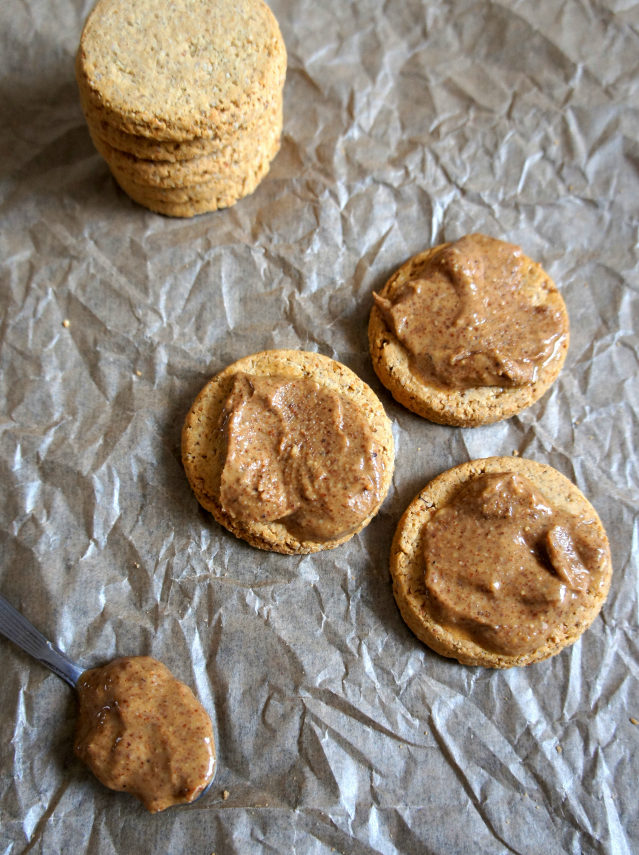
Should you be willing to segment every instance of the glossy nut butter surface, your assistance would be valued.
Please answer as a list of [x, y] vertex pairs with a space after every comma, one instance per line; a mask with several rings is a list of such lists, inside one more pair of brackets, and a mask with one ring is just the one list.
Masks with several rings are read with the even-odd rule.
[[278, 521], [297, 537], [327, 541], [337, 539], [355, 530], [375, 509], [382, 497], [383, 465], [379, 447], [366, 417], [351, 400], [305, 377], [253, 376], [238, 372], [222, 413], [221, 427], [226, 445], [226, 457], [221, 477], [220, 498], [225, 509], [239, 520], [265, 522]]
[[157, 812], [175, 804], [191, 802], [201, 793], [212, 779], [215, 771], [215, 748], [211, 719], [189, 688], [174, 677], [165, 665], [149, 657], [124, 657], [82, 674], [77, 685], [79, 712], [74, 750], [103, 784], [115, 790], [126, 791], [137, 797], [151, 813]]
[[486, 386], [519, 387], [535, 383], [541, 368], [552, 359], [569, 334], [563, 304], [552, 282], [536, 263], [527, 258], [517, 246], [480, 234], [471, 234], [442, 247], [423, 262], [390, 298], [374, 294], [375, 302], [389, 328], [407, 351], [413, 372], [431, 386], [449, 389], [462, 389]]
[[434, 617], [453, 632], [497, 653], [516, 655], [535, 651], [555, 626], [559, 628], [569, 611], [573, 614], [582, 605], [590, 609], [591, 595], [606, 584], [605, 567], [606, 544], [601, 529], [593, 519], [554, 508], [525, 476], [505, 472], [479, 475], [469, 482], [426, 522], [423, 557], [426, 584]]

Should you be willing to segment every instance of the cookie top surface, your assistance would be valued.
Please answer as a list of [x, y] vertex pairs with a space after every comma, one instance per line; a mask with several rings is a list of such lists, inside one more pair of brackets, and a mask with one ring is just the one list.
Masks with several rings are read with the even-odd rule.
[[375, 516], [388, 490], [393, 472], [394, 447], [390, 422], [374, 392], [345, 365], [313, 352], [267, 351], [246, 357], [224, 369], [203, 388], [186, 418], [182, 438], [182, 455], [187, 477], [200, 503], [226, 528], [255, 547], [285, 553], [304, 553], [333, 548], [349, 539]]
[[538, 264], [525, 256], [519, 247], [477, 233], [436, 247], [414, 256], [394, 273], [379, 294], [375, 294], [369, 325], [370, 352], [377, 374], [398, 401], [420, 415], [440, 423], [464, 426], [484, 424], [507, 418], [534, 402], [557, 377], [567, 353], [569, 332], [566, 307], [553, 282]]
[[612, 571], [608, 540], [597, 513], [576, 486], [550, 466], [523, 459], [498, 457], [473, 461], [444, 472], [425, 487], [403, 514], [393, 541], [391, 568], [394, 594], [403, 617], [413, 632], [433, 650], [466, 664], [500, 668], [529, 664], [547, 658], [576, 641], [595, 618], [607, 597]]
[[262, 0], [100, 0], [84, 25], [76, 65], [77, 78], [84, 98], [105, 111], [105, 117], [127, 132], [169, 139], [187, 138], [218, 131], [220, 126], [239, 121], [248, 121], [266, 107], [273, 92], [279, 92], [283, 84], [286, 65], [286, 51], [276, 19]]

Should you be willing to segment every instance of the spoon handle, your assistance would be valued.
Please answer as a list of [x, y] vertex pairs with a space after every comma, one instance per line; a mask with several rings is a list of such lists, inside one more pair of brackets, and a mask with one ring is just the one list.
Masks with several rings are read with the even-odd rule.
[[40, 662], [48, 667], [58, 676], [75, 688], [80, 675], [84, 670], [73, 662], [44, 636], [19, 612], [0, 594], [0, 632]]

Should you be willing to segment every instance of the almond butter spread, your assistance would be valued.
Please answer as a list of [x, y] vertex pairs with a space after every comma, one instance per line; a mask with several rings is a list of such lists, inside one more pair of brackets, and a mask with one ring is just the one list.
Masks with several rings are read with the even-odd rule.
[[374, 510], [381, 498], [383, 461], [374, 432], [364, 412], [352, 400], [305, 377], [257, 376], [237, 373], [222, 413], [221, 428], [225, 435], [226, 456], [220, 482], [220, 501], [227, 512], [244, 522], [278, 522], [299, 539], [326, 541], [337, 539], [357, 529]]
[[567, 335], [567, 324], [561, 307], [554, 300], [546, 301], [547, 292], [555, 288], [549, 278], [529, 275], [542, 269], [525, 256], [519, 247], [479, 234], [472, 234], [444, 246], [423, 262], [390, 298], [374, 294], [374, 299], [388, 327], [408, 353], [412, 371], [429, 385], [449, 389], [461, 389], [485, 386], [514, 387], [530, 385], [536, 381], [539, 371], [553, 356]]
[[188, 687], [174, 677], [165, 665], [149, 657], [124, 657], [98, 668], [84, 672], [78, 681], [79, 715], [76, 732], [75, 752], [107, 787], [135, 795], [151, 813], [155, 813], [175, 804], [194, 801], [212, 779], [215, 768], [215, 749], [211, 719]]
[[515, 655], [535, 650], [564, 622], [569, 611], [573, 615], [592, 593], [604, 584], [602, 569], [605, 546], [594, 520], [552, 507], [526, 476], [509, 473], [486, 473], [476, 477], [458, 491], [450, 503], [437, 510], [426, 524], [424, 544], [425, 578], [433, 615], [444, 626], [488, 650]]

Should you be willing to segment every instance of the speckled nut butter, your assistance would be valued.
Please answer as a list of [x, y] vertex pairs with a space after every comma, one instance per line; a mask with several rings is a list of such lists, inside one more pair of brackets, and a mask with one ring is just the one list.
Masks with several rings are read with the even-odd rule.
[[393, 471], [394, 448], [390, 423], [373, 391], [349, 369], [328, 357], [301, 351], [267, 351], [241, 359], [214, 377], [202, 390], [186, 418], [182, 439], [182, 455], [187, 477], [200, 503], [227, 529], [256, 547], [284, 553], [303, 553], [332, 548], [348, 540], [374, 517], [387, 493]]
[[216, 760], [213, 730], [209, 716], [188, 687], [174, 677], [166, 666], [149, 657], [121, 657], [104, 666], [83, 672], [77, 684], [79, 710], [74, 751], [89, 767], [100, 781], [109, 788], [130, 793], [138, 798], [150, 812], [155, 813], [176, 804], [192, 802], [202, 793], [214, 776]]
[[569, 328], [565, 305], [553, 282], [537, 263], [525, 256], [519, 247], [477, 233], [419, 254], [402, 266], [375, 296], [368, 329], [371, 355], [376, 372], [398, 401], [420, 415], [440, 423], [473, 427], [510, 417], [539, 398], [558, 375], [568, 350]]
[[399, 523], [393, 543], [391, 561], [394, 594], [404, 620], [416, 635], [431, 648], [464, 664], [501, 668], [532, 663], [547, 658], [576, 641], [598, 614], [607, 596], [612, 570], [608, 540], [598, 515], [576, 486], [550, 466], [519, 458], [490, 458], [474, 461], [448, 470], [425, 487], [408, 508]]

